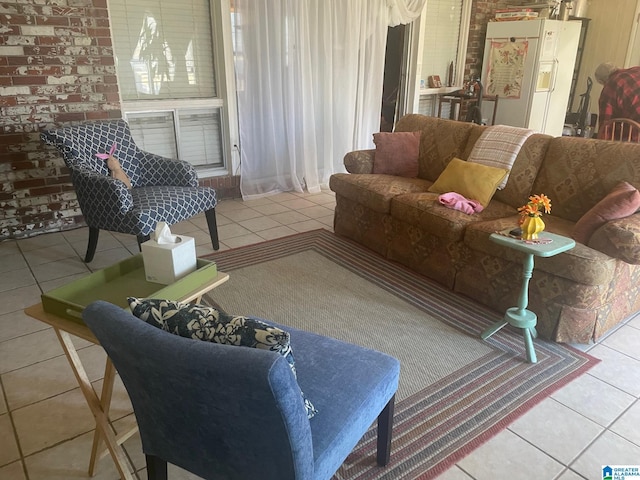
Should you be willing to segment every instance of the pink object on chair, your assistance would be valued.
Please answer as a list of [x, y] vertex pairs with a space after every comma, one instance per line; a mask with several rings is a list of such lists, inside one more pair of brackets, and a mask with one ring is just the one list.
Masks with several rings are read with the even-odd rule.
[[438, 199], [441, 204], [445, 206], [462, 212], [466, 214], [471, 214], [483, 211], [483, 206], [478, 201], [469, 199], [455, 192], [447, 192], [439, 196]]

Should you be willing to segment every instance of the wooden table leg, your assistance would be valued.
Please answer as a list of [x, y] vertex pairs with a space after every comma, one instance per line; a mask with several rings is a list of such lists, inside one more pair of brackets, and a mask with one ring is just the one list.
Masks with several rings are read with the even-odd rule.
[[[66, 332], [54, 327], [54, 330], [61, 344], [88, 405], [96, 421], [96, 429], [100, 432], [98, 436], [104, 438], [107, 448], [113, 459], [117, 469], [122, 479], [127, 480], [135, 480], [129, 468], [129, 463], [125, 454], [118, 442], [112, 429], [108, 418], [104, 411], [100, 400], [95, 393], [82, 363], [70, 337], [70, 334]], [[109, 383], [113, 384], [113, 377]]]
[[[108, 416], [112, 398], [114, 379], [115, 381], [115, 369], [110, 359], [107, 357], [100, 401], [103, 412]], [[98, 449], [100, 445], [101, 439], [100, 429], [96, 428], [94, 435], [92, 448], [89, 467], [89, 475], [94, 477], [96, 469], [98, 457]]]

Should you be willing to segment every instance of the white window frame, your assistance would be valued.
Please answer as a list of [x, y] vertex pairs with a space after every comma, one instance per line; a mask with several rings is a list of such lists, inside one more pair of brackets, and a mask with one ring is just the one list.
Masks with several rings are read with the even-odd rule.
[[[124, 118], [130, 113], [151, 113], [174, 112], [174, 118], [177, 123], [177, 113], [206, 108], [215, 108], [220, 109], [221, 119], [221, 138], [223, 161], [223, 166], [215, 167], [197, 167], [198, 178], [205, 178], [229, 175], [239, 170], [239, 139], [237, 109], [235, 94], [235, 83], [231, 30], [231, 17], [229, 1], [210, 0], [212, 34], [214, 45], [214, 71], [216, 76], [217, 92], [217, 97], [202, 99], [125, 100], [120, 99], [121, 107]], [[177, 149], [179, 153], [180, 146], [178, 141]]]
[[410, 60], [407, 65], [407, 100], [404, 106], [406, 111], [400, 113], [417, 113], [420, 109], [420, 100], [432, 95], [447, 93], [458, 90], [463, 87], [466, 56], [470, 27], [472, 4], [472, 0], [462, 0], [462, 5], [459, 36], [457, 48], [458, 52], [454, 73], [453, 86], [445, 86], [438, 88], [421, 88], [422, 62], [424, 47], [424, 33], [426, 29], [426, 6], [418, 21], [413, 22], [410, 26], [409, 40], [406, 53]]

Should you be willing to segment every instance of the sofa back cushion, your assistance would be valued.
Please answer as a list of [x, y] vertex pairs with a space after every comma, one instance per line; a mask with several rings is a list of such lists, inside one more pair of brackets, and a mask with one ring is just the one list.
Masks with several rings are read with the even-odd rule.
[[625, 181], [637, 188], [640, 188], [640, 145], [632, 143], [608, 141], [575, 137], [557, 137], [552, 140], [533, 187], [533, 192], [546, 194], [553, 202], [552, 215], [576, 222], [600, 201], [621, 181]]
[[451, 160], [455, 157], [466, 159], [463, 153], [466, 148], [470, 132], [478, 125], [474, 124], [449, 120], [417, 114], [408, 114], [398, 121], [395, 128], [395, 132], [421, 131], [418, 178], [425, 179], [434, 182], [444, 170]]
[[[542, 134], [534, 134], [529, 137], [522, 146], [518, 155], [515, 160], [509, 175], [508, 181], [504, 189], [496, 191], [494, 198], [510, 206], [516, 208], [526, 203], [529, 195], [533, 192], [532, 187], [547, 151], [553, 137]], [[479, 137], [486, 127], [475, 125], [470, 133], [464, 153], [462, 158], [468, 159], [470, 153]]]

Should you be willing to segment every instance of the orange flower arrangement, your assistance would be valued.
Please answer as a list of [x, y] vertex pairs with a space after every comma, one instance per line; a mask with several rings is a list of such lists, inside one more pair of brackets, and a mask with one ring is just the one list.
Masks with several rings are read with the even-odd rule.
[[529, 197], [529, 202], [526, 204], [518, 208], [518, 212], [521, 214], [520, 223], [521, 225], [526, 217], [541, 217], [543, 212], [550, 215], [551, 207], [551, 201], [547, 196], [543, 194], [538, 195], [533, 195]]

